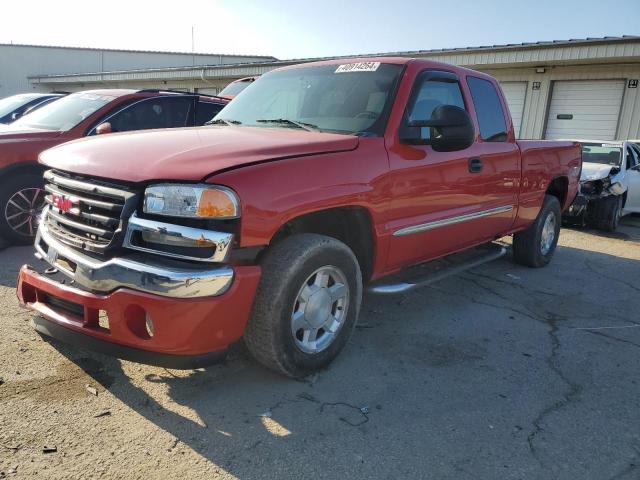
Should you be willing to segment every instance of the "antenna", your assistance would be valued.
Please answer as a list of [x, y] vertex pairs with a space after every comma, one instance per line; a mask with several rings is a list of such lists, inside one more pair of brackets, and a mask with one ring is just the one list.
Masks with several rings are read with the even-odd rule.
[[194, 67], [195, 65], [195, 49], [194, 30], [194, 26], [192, 26], [191, 31], [191, 35], [192, 53], [192, 61]]

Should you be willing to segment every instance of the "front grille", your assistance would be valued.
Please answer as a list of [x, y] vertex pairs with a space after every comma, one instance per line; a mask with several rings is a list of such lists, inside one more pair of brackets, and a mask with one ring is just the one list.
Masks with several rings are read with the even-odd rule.
[[106, 249], [121, 242], [120, 235], [122, 231], [124, 219], [130, 215], [136, 200], [136, 191], [127, 186], [108, 183], [100, 180], [72, 175], [65, 172], [50, 170], [45, 173], [45, 200], [49, 207], [44, 221], [49, 232], [60, 241], [77, 248], [97, 253], [104, 253]]

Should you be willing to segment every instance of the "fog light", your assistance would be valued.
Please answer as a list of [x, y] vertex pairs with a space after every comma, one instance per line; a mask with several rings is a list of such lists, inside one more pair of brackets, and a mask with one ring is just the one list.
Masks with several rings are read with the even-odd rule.
[[150, 338], [154, 336], [154, 325], [148, 313], [146, 314], [145, 315], [145, 323], [146, 331]]

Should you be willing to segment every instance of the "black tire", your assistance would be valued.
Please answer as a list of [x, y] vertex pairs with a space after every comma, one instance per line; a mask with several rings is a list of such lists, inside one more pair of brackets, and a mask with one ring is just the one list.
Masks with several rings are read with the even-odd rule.
[[619, 226], [622, 210], [622, 196], [610, 196], [593, 203], [590, 215], [591, 221], [590, 226], [597, 229], [609, 232], [615, 231]]
[[[270, 248], [261, 262], [262, 276], [257, 292], [251, 317], [244, 335], [245, 343], [255, 359], [270, 369], [290, 377], [299, 378], [326, 367], [336, 357], [346, 344], [354, 329], [359, 312], [362, 296], [362, 276], [358, 262], [352, 251], [343, 243], [333, 238], [315, 234], [298, 234], [287, 238]], [[292, 332], [292, 314], [299, 304], [297, 298], [307, 279], [319, 269], [331, 266], [343, 273], [348, 287], [348, 301], [342, 323], [332, 340], [325, 349], [316, 353], [303, 352], [297, 343]]]
[[[545, 195], [543, 205], [536, 219], [528, 229], [514, 234], [513, 239], [513, 254], [515, 262], [527, 266], [535, 268], [546, 266], [550, 261], [555, 251], [558, 242], [561, 220], [561, 209], [559, 201], [556, 197], [549, 195]], [[555, 216], [554, 237], [547, 251], [543, 252], [542, 236], [545, 223], [551, 214]]]
[[[40, 192], [35, 210], [41, 210], [44, 200], [43, 183], [43, 179], [40, 174], [32, 173], [21, 173], [4, 179], [0, 183], [0, 236], [10, 243], [16, 245], [33, 243], [37, 227], [37, 219], [35, 215], [26, 214], [25, 219], [29, 216], [33, 218], [23, 227], [27, 227], [22, 232], [21, 228], [16, 229], [16, 221], [22, 221], [23, 216], [15, 217], [17, 212], [15, 204], [16, 196], [20, 191], [27, 192], [29, 199], [31, 194], [35, 194], [38, 188]], [[17, 200], [21, 207], [29, 207], [24, 199], [20, 198]]]

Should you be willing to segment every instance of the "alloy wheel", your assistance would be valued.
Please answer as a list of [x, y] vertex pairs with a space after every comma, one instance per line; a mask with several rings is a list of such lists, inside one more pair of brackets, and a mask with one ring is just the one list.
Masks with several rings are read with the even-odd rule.
[[31, 237], [35, 236], [39, 221], [40, 215], [44, 206], [44, 190], [41, 188], [27, 188], [18, 191], [11, 196], [7, 202], [4, 214], [7, 225], [17, 234], [24, 237]]
[[345, 274], [335, 266], [324, 266], [312, 273], [302, 285], [296, 297], [291, 316], [291, 330], [296, 346], [305, 353], [314, 354], [321, 352], [331, 345], [345, 322], [349, 305], [349, 286]]
[[549, 212], [545, 220], [542, 231], [541, 238], [541, 244], [540, 248], [542, 255], [546, 256], [550, 251], [556, 236], [556, 227], [557, 221], [556, 216], [554, 212]]

